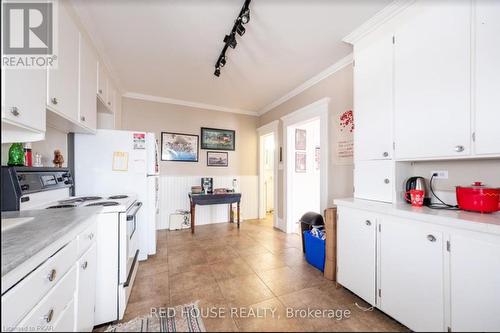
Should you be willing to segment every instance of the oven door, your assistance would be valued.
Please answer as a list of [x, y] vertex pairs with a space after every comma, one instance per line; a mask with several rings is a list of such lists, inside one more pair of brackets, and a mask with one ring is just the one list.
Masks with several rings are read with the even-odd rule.
[[142, 206], [142, 202], [136, 202], [127, 210], [125, 220], [123, 224], [125, 230], [121, 231], [120, 243], [122, 243], [121, 248], [120, 255], [123, 259], [119, 261], [123, 265], [120, 269], [120, 284], [122, 284], [126, 287], [133, 282], [132, 280], [134, 268], [137, 264], [139, 252], [139, 236], [137, 230], [137, 222], [138, 213]]

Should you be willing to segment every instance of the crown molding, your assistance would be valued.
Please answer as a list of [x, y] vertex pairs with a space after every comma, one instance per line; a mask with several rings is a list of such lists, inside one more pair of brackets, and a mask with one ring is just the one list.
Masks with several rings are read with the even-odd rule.
[[282, 104], [306, 90], [328, 77], [347, 66], [351, 64], [353, 60], [353, 54], [351, 53], [346, 56], [308, 80], [303, 83], [280, 98], [262, 108], [257, 114], [262, 115]]
[[244, 110], [236, 108], [232, 108], [214, 105], [182, 100], [158, 96], [148, 95], [139, 93], [131, 92], [127, 92], [122, 95], [122, 97], [140, 100], [160, 103], [177, 105], [196, 108], [222, 112], [241, 114], [254, 116], [258, 116], [258, 113], [254, 111]]
[[372, 17], [357, 28], [348, 35], [342, 39], [345, 43], [354, 44], [362, 38], [382, 25], [415, 2], [415, 0], [395, 0], [387, 6], [378, 12]]

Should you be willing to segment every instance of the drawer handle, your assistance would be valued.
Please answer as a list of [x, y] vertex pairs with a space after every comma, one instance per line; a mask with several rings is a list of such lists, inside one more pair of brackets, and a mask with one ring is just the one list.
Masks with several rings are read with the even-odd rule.
[[384, 181], [385, 184], [389, 184], [390, 182], [391, 181], [387, 178], [385, 178]]
[[47, 314], [43, 317], [46, 322], [49, 323], [52, 321], [54, 313], [54, 310], [52, 309], [47, 313], [49, 314]]
[[436, 241], [436, 237], [432, 235], [428, 235], [427, 238], [430, 242], [434, 242]]
[[86, 261], [82, 264], [82, 268], [83, 270], [87, 269], [88, 265], [88, 262]]
[[15, 106], [11, 108], [10, 111], [11, 114], [16, 117], [20, 115], [20, 113], [18, 107], [15, 107]]
[[52, 104], [57, 105], [58, 103], [58, 99], [54, 97], [51, 99]]
[[465, 150], [464, 146], [461, 145], [457, 145], [455, 148], [455, 152], [463, 152]]
[[388, 157], [389, 155], [389, 153], [387, 152], [383, 152], [383, 157]]
[[94, 233], [90, 233], [88, 236], [89, 240], [92, 240], [94, 237]]
[[371, 226], [371, 221], [370, 220], [366, 220], [365, 223], [367, 226]]
[[47, 277], [50, 282], [54, 281], [56, 277], [56, 270], [54, 269], [52, 269], [50, 273]]

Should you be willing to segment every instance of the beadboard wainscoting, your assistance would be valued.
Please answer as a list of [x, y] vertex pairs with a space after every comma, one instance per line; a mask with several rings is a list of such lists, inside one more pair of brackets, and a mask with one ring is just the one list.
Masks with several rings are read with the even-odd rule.
[[[169, 225], [169, 219], [170, 215], [180, 209], [185, 210], [189, 210], [189, 202], [188, 195], [193, 185], [201, 185], [201, 178], [207, 176], [160, 176], [160, 221], [157, 229], [167, 229]], [[238, 191], [242, 193], [241, 206], [241, 220], [258, 218], [258, 176], [211, 176], [214, 180], [214, 188], [232, 188], [232, 183], [233, 179], [238, 179]], [[197, 206], [196, 211], [196, 225], [227, 222], [229, 219], [229, 212], [228, 205], [211, 205], [207, 206]]]

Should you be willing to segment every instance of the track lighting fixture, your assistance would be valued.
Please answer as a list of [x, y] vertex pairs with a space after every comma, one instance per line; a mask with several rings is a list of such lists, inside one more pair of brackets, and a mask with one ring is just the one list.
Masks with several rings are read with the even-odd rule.
[[244, 4], [237, 18], [234, 23], [233, 27], [230, 33], [226, 35], [223, 40], [225, 44], [223, 48], [215, 65], [214, 76], [219, 77], [221, 73], [220, 69], [226, 65], [226, 52], [229, 47], [235, 49], [237, 45], [236, 34], [240, 36], [244, 36], [246, 29], [243, 25], [248, 23], [250, 19], [250, 12], [249, 5], [252, 0], [245, 0]]

